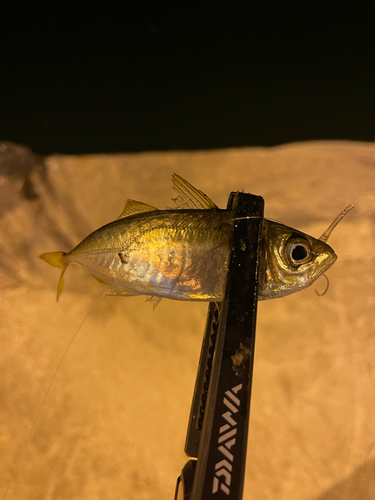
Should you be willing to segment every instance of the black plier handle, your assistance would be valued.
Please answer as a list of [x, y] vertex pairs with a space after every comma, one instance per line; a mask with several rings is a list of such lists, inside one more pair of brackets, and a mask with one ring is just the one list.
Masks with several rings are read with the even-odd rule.
[[177, 483], [175, 500], [219, 500], [223, 498], [230, 500], [241, 500], [243, 492], [251, 393], [255, 338], [258, 289], [258, 273], [260, 256], [264, 202], [262, 198], [254, 195], [237, 192], [230, 195], [227, 208], [233, 212], [233, 232], [231, 253], [224, 300], [221, 304], [211, 303], [209, 307], [188, 428], [185, 450], [186, 454], [194, 459], [186, 464]]

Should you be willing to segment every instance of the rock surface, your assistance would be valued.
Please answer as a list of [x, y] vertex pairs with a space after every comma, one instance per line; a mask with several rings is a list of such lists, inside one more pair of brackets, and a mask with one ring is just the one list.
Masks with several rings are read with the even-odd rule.
[[[328, 273], [331, 289], [319, 299], [311, 288], [286, 298], [259, 303], [251, 419], [244, 500], [369, 500], [375, 498], [375, 320], [375, 144], [316, 142], [270, 148], [116, 155], [35, 157], [28, 149], [8, 143], [0, 143], [0, 342], [0, 499], [7, 491], [6, 500], [59, 499], [161, 500], [173, 497], [175, 482], [186, 459], [183, 448], [207, 305], [163, 300], [155, 311], [140, 298], [101, 297], [102, 286], [74, 265], [67, 272], [65, 289], [58, 305], [55, 300], [59, 272], [38, 259], [40, 252], [70, 249], [92, 230], [118, 217], [128, 196], [164, 209], [173, 194], [169, 176], [176, 171], [224, 208], [229, 192], [240, 189], [264, 196], [267, 216], [318, 237], [343, 207], [352, 202], [356, 207], [336, 229], [329, 240], [339, 259]], [[64, 357], [45, 401], [45, 395], [65, 350], [78, 328], [77, 334]], [[317, 289], [324, 289], [325, 281], [316, 283]]]

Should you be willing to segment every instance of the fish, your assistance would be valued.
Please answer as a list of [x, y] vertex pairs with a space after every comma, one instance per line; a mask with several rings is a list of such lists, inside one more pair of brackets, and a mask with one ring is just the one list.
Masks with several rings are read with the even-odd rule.
[[[57, 290], [57, 301], [63, 291], [65, 271], [71, 263], [78, 264], [96, 279], [107, 287], [106, 295], [125, 296], [147, 295], [151, 301], [157, 304], [162, 298], [193, 301], [223, 301], [231, 247], [231, 241], [234, 218], [231, 211], [221, 209], [204, 193], [177, 174], [173, 174], [172, 181], [177, 197], [173, 199], [177, 207], [160, 210], [148, 204], [128, 199], [123, 210], [118, 218], [93, 232], [69, 252], [47, 252], [39, 257], [51, 265], [62, 269]], [[338, 223], [354, 206], [349, 205], [336, 218], [319, 239], [272, 220], [263, 219], [260, 254], [258, 300], [263, 300], [283, 297], [309, 287], [333, 265], [337, 258], [335, 252], [326, 242], [332, 231]]]

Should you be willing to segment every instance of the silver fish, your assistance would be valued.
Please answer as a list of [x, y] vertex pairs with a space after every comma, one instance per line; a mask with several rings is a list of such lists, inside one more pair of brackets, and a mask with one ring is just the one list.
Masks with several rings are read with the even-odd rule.
[[[118, 219], [93, 232], [68, 253], [60, 252], [44, 253], [40, 257], [52, 265], [62, 268], [57, 294], [57, 300], [63, 290], [65, 270], [72, 263], [79, 264], [96, 279], [109, 287], [108, 294], [126, 296], [149, 295], [151, 299], [159, 301], [162, 297], [179, 300], [219, 301], [223, 299], [230, 252], [231, 237], [234, 220], [231, 211], [220, 210], [212, 200], [175, 173], [172, 178], [178, 197], [174, 199], [178, 209], [159, 210], [143, 203], [128, 199]], [[319, 240], [280, 223], [263, 219], [262, 242], [259, 276], [259, 300], [281, 297], [306, 288], [327, 271], [337, 258], [333, 250], [326, 242], [333, 229], [354, 206], [350, 205], [339, 215]]]

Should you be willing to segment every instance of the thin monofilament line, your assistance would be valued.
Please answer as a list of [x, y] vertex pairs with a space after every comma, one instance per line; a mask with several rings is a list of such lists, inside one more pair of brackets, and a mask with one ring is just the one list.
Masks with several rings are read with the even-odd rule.
[[38, 421], [46, 400], [60, 368], [70, 347], [78, 334], [80, 330], [88, 318], [94, 307], [96, 307], [105, 295], [105, 292], [101, 297], [91, 305], [86, 316], [81, 323], [67, 345], [59, 362], [51, 380], [48, 387], [33, 423], [25, 441], [24, 445], [16, 457], [16, 466], [13, 472], [13, 477], [10, 482], [1, 500], [5, 500], [6, 497], [10, 489], [14, 482], [17, 472], [18, 468], [22, 462], [26, 449]]
[[315, 292], [319, 297], [323, 297], [321, 296], [325, 295], [329, 288], [329, 281], [328, 277], [324, 274], [321, 276], [325, 278], [327, 283], [326, 285], [326, 289], [321, 293], [319, 293], [315, 288]]
[[258, 219], [262, 219], [265, 217], [257, 216], [243, 216], [241, 217], [234, 217], [232, 220], [236, 221], [239, 220]]
[[331, 234], [333, 230], [338, 224], [354, 207], [354, 205], [350, 204], [341, 212], [331, 224], [328, 228], [321, 236], [319, 239], [324, 242], [326, 242]]

